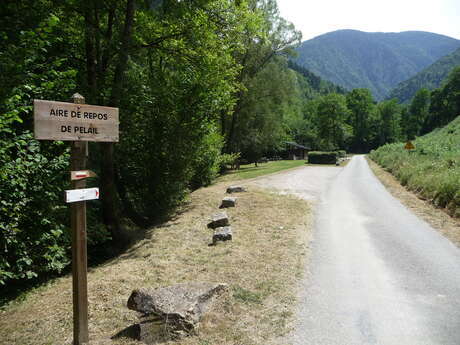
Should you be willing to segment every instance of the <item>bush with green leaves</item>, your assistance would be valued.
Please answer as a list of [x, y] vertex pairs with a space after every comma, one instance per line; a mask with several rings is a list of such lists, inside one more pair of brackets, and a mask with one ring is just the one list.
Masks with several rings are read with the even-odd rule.
[[25, 132], [13, 140], [0, 142], [0, 179], [1, 183], [0, 196], [0, 284], [10, 280], [28, 279], [36, 277], [42, 273], [61, 272], [69, 262], [67, 255], [67, 250], [69, 243], [69, 238], [65, 224], [68, 217], [67, 208], [63, 201], [63, 191], [66, 185], [65, 180], [68, 173], [68, 153], [54, 155], [56, 151], [66, 152], [62, 142], [42, 145], [33, 139], [30, 132]]
[[311, 164], [335, 164], [337, 160], [337, 153], [336, 151], [330, 152], [312, 151], [308, 153], [308, 163]]
[[216, 129], [211, 129], [209, 133], [203, 137], [203, 139], [199, 145], [197, 155], [192, 159], [193, 163], [193, 175], [190, 182], [190, 185], [192, 189], [210, 185], [217, 176], [219, 172], [221, 164], [223, 158], [221, 153], [224, 143], [222, 136], [218, 133]]
[[[0, 284], [6, 284], [11, 281], [24, 281], [33, 278], [60, 272], [69, 264], [69, 236], [68, 231], [69, 215], [63, 200], [63, 192], [68, 186], [69, 154], [68, 145], [61, 142], [35, 141], [31, 132], [32, 126], [32, 99], [48, 99], [67, 100], [75, 89], [76, 71], [63, 56], [62, 44], [63, 40], [59, 33], [59, 18], [44, 9], [35, 13], [28, 12], [9, 19], [18, 26], [13, 30], [7, 26], [0, 26], [1, 46], [0, 62], [2, 90], [0, 92]], [[26, 5], [20, 2], [6, 5], [7, 7]]]
[[225, 171], [227, 168], [227, 166], [230, 166], [234, 169], [241, 160], [240, 156], [242, 155], [238, 152], [237, 153], [233, 153], [229, 154], [227, 153], [221, 154], [220, 159], [220, 167], [221, 171]]

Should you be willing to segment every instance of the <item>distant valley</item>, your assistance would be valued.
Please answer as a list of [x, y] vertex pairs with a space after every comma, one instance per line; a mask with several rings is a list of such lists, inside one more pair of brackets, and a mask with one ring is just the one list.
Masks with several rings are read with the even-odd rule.
[[[326, 80], [348, 89], [359, 88], [366, 88], [370, 89], [375, 99], [380, 100], [387, 98], [395, 87], [403, 88], [405, 85], [397, 85], [407, 80], [442, 58], [460, 48], [460, 40], [437, 34], [427, 32], [411, 31], [396, 33], [369, 33], [353, 30], [339, 30], [319, 36], [313, 39], [303, 42], [297, 50], [299, 55], [294, 59], [295, 63], [311, 71]], [[446, 59], [452, 62], [456, 57]], [[441, 61], [440, 65], [447, 65]]]

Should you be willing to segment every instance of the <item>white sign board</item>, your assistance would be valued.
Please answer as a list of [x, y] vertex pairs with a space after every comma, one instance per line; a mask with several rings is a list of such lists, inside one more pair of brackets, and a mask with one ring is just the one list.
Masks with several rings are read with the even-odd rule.
[[34, 100], [34, 133], [35, 139], [42, 140], [85, 141], [114, 142], [119, 142], [119, 109], [116, 108], [90, 105], [41, 100]]
[[85, 188], [87, 189], [83, 189], [67, 190], [65, 192], [65, 202], [68, 203], [78, 202], [83, 201], [90, 200], [99, 199], [99, 188]]

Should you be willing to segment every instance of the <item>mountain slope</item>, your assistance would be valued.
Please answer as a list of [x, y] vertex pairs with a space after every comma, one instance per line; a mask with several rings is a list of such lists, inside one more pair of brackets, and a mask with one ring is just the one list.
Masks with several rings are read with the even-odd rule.
[[298, 49], [299, 55], [295, 62], [323, 78], [349, 89], [366, 87], [370, 89], [376, 99], [383, 99], [400, 82], [408, 79], [443, 56], [448, 54], [460, 47], [460, 41], [446, 36], [426, 32], [412, 31], [397, 33], [369, 33], [353, 30], [339, 30], [319, 36], [313, 39], [303, 42]]
[[306, 99], [312, 99], [317, 97], [323, 95], [330, 93], [335, 93], [344, 94], [348, 91], [346, 89], [331, 82], [323, 79], [307, 69], [299, 65], [292, 61], [288, 61], [288, 67], [297, 73], [302, 80], [301, 84], [302, 90]]
[[448, 75], [451, 70], [460, 64], [460, 48], [443, 57], [411, 78], [398, 84], [390, 93], [389, 98], [397, 98], [400, 102], [405, 103], [409, 102], [420, 88], [425, 88], [432, 90], [439, 87], [441, 83]]

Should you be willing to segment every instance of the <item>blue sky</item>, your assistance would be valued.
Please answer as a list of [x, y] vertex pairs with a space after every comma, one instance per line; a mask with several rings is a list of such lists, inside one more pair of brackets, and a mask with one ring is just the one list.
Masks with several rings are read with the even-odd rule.
[[327, 0], [277, 0], [281, 15], [286, 19], [294, 23], [297, 29], [302, 30], [304, 41], [325, 33], [341, 29], [352, 29], [370, 32], [397, 32], [413, 30], [433, 32], [460, 39], [460, 0]]

